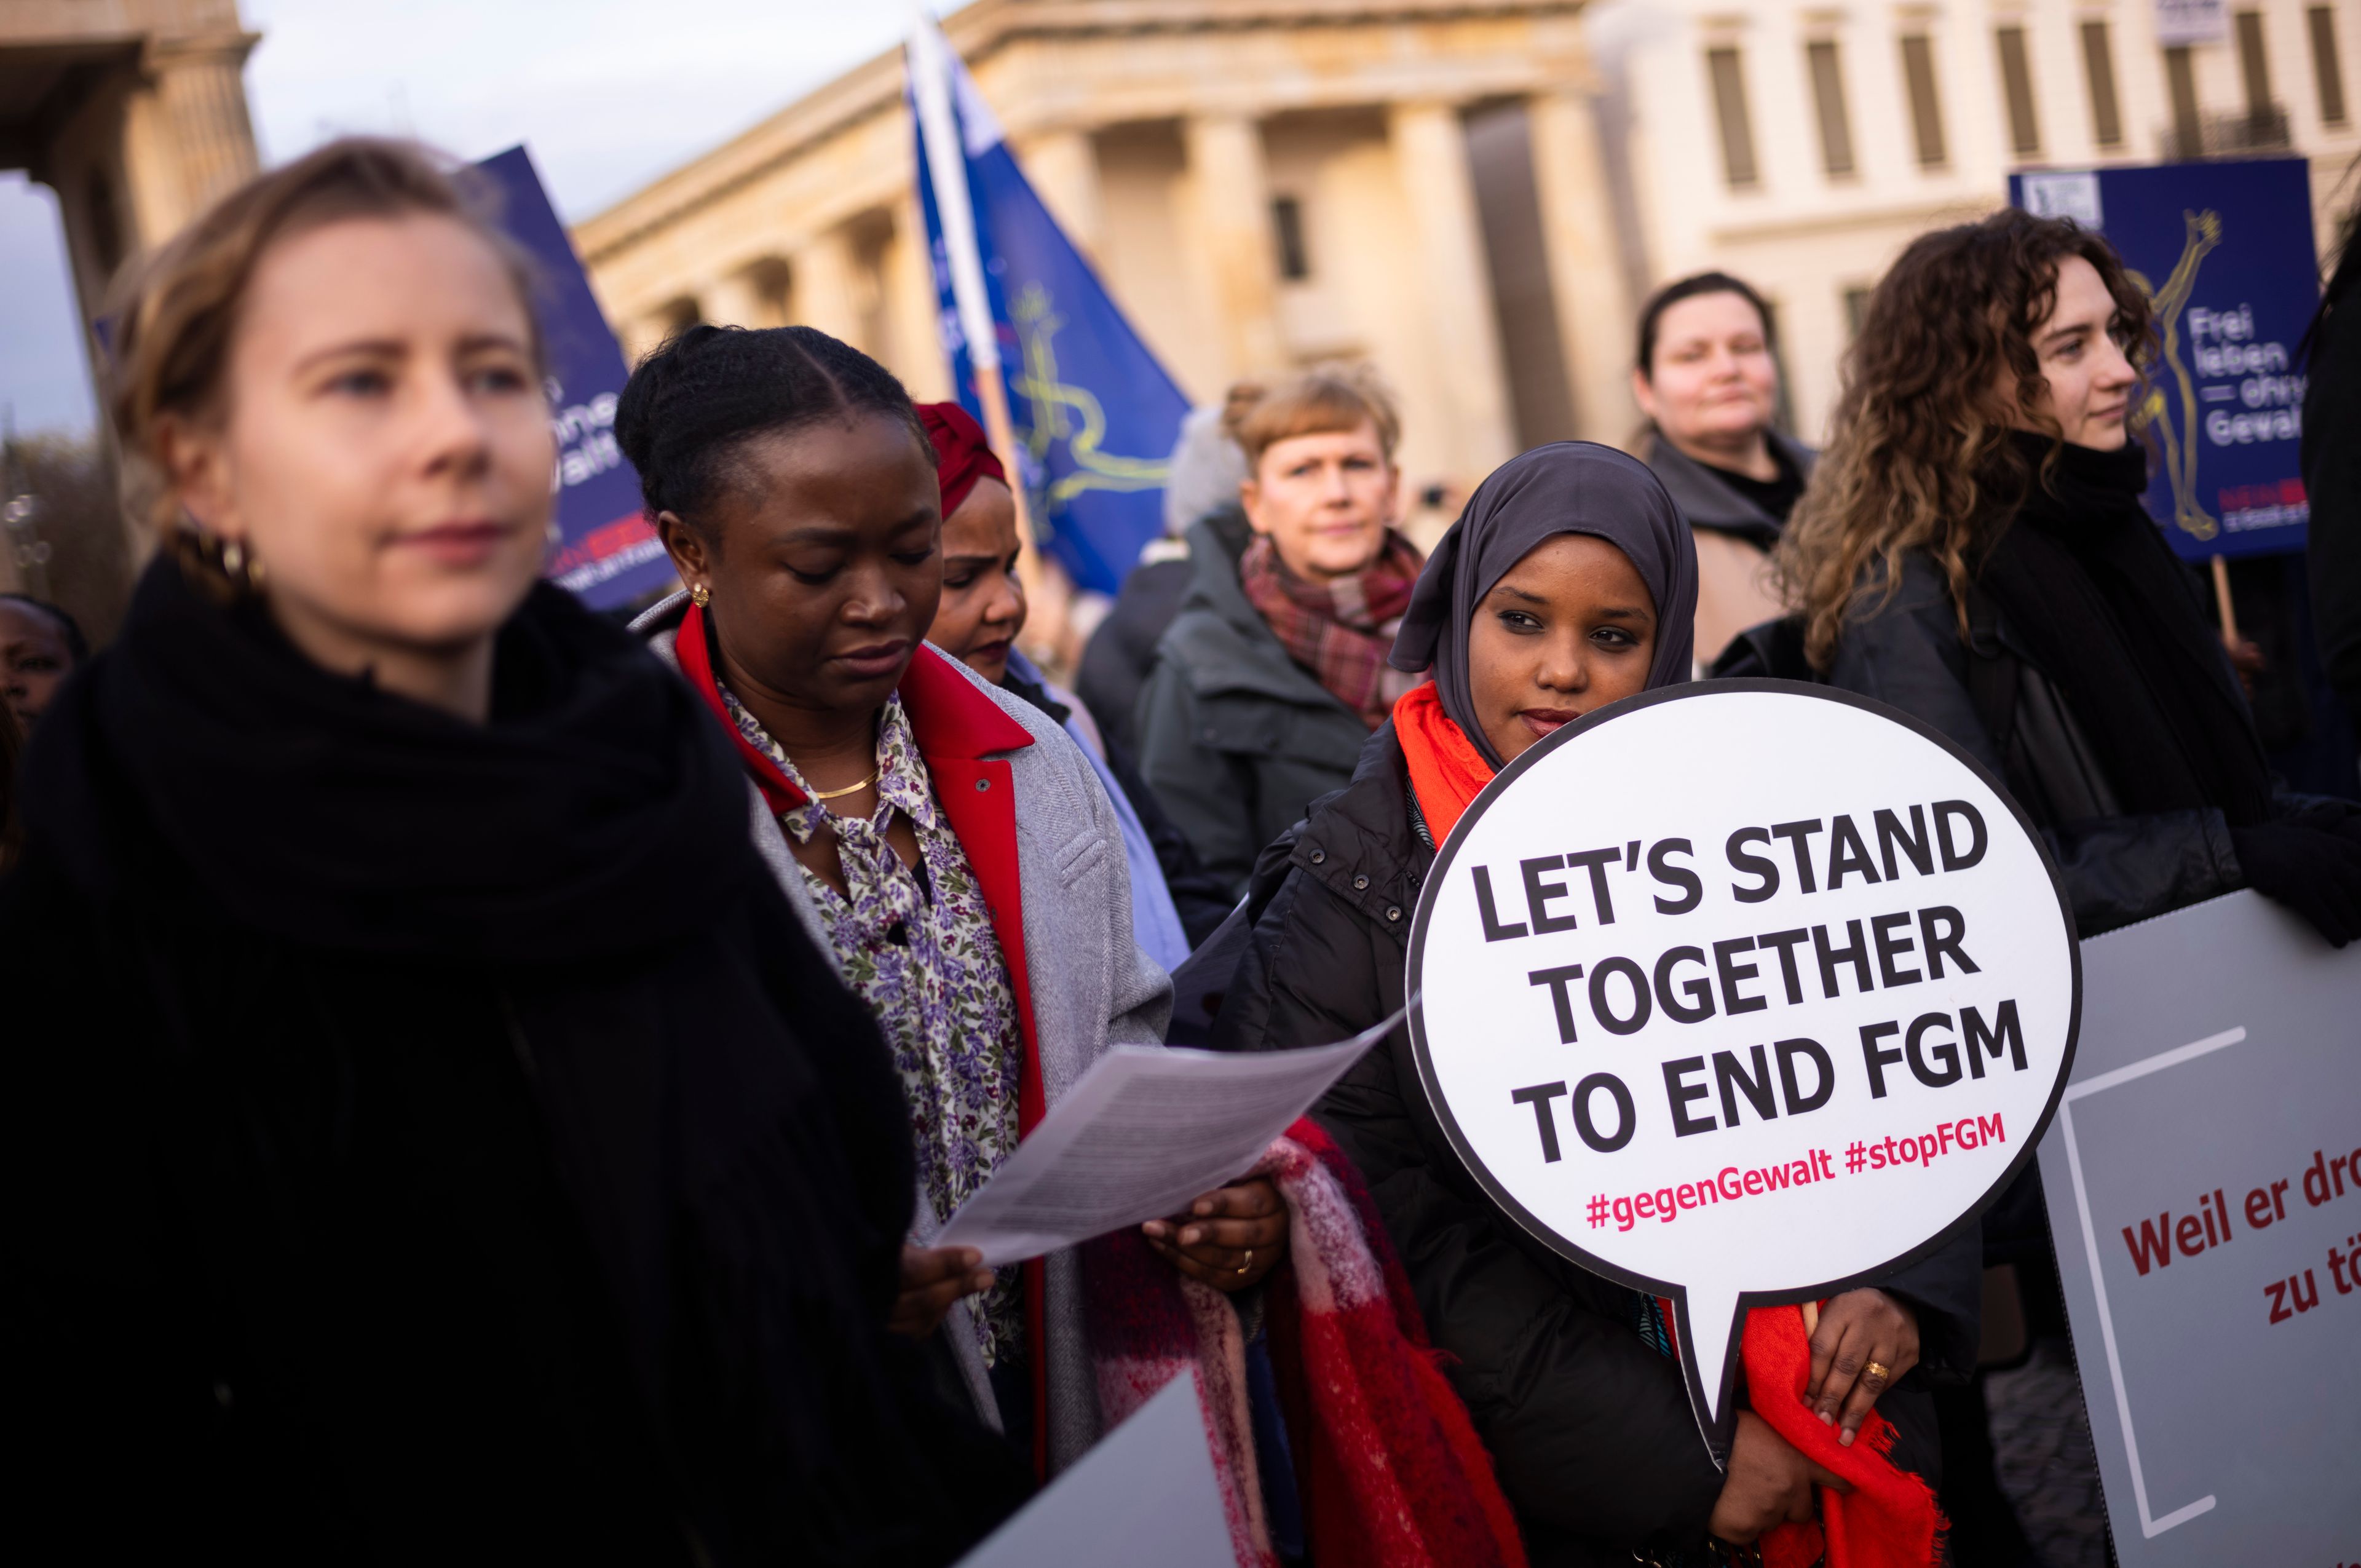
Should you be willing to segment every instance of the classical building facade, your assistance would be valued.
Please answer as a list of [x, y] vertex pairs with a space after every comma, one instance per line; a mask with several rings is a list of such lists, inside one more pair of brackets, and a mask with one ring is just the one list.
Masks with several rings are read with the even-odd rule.
[[[125, 262], [167, 239], [218, 196], [257, 172], [257, 154], [241, 77], [244, 61], [259, 38], [241, 26], [235, 0], [7, 0], [0, 5], [0, 170], [21, 170], [56, 192], [84, 344], [96, 386], [105, 386], [94, 330], [110, 282]], [[0, 523], [0, 590], [29, 591], [75, 601], [78, 588], [50, 582], [51, 552], [88, 557], [92, 542], [43, 539], [38, 510], [10, 505]], [[83, 583], [88, 600], [72, 606], [98, 626], [113, 623], [119, 582]], [[101, 552], [111, 580], [126, 558], [137, 561], [149, 542], [136, 529], [121, 548]], [[100, 421], [100, 440], [107, 442], [110, 424]]]
[[[1774, 302], [1795, 427], [1816, 435], [1836, 394], [1839, 362], [1868, 287], [1909, 236], [1997, 204], [2009, 170], [2290, 149], [2312, 158], [2324, 247], [2334, 191], [2361, 145], [2350, 97], [2361, 88], [2361, 12], [2353, 0], [2231, 0], [2216, 40], [2169, 46], [2158, 36], [2156, 0], [1960, 0], [1828, 4], [1735, 0], [974, 0], [946, 24], [1034, 181], [1185, 390], [1205, 401], [1235, 376], [1336, 356], [1371, 358], [1402, 390], [1411, 481], [1467, 483], [1521, 445], [1570, 434], [1624, 441], [1636, 422], [1627, 387], [1635, 304], [1655, 282], [1712, 266], [1749, 276]], [[945, 389], [897, 51], [870, 60], [579, 226], [575, 236], [610, 315], [634, 352], [686, 322], [811, 322], [874, 352], [926, 397]]]
[[[947, 31], [1000, 117], [1028, 175], [1149, 344], [1193, 399], [1216, 399], [1232, 377], [1336, 356], [1373, 359], [1401, 391], [1411, 479], [1473, 478], [1527, 443], [1583, 431], [1620, 434], [1631, 420], [1620, 376], [1631, 303], [1596, 145], [1595, 80], [1576, 3], [1552, 0], [979, 0], [949, 17]], [[945, 395], [932, 285], [912, 190], [914, 152], [898, 51], [860, 66], [738, 138], [581, 225], [574, 235], [610, 316], [634, 351], [686, 322], [810, 322], [875, 352], [923, 396]]]
[[1719, 267], [1756, 282], [1775, 308], [1795, 424], [1808, 440], [1818, 433], [1838, 392], [1839, 362], [1870, 290], [1896, 252], [1925, 228], [1976, 215], [2003, 201], [2011, 170], [2153, 163], [2191, 157], [2303, 155], [2311, 159], [2317, 236], [2326, 251], [2361, 184], [2346, 178], [2361, 150], [2361, 6], [2353, 0], [2229, 0], [2213, 40], [2173, 44], [2159, 37], [2156, 0], [1947, 0], [1947, 4], [1736, 5], [1719, 0], [1613, 0], [1589, 9], [1587, 33], [1604, 85], [1605, 143], [1634, 194], [1636, 247], [1651, 280]]

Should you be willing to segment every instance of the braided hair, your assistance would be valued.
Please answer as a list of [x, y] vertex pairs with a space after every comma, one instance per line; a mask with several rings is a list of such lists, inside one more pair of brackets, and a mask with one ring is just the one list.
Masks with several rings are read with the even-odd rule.
[[906, 391], [890, 372], [862, 352], [808, 325], [756, 330], [698, 324], [672, 337], [637, 364], [620, 397], [614, 425], [617, 441], [637, 471], [648, 520], [670, 510], [712, 546], [711, 507], [725, 488], [741, 480], [740, 457], [748, 440], [862, 414], [880, 414], [904, 422], [931, 467], [934, 451]]

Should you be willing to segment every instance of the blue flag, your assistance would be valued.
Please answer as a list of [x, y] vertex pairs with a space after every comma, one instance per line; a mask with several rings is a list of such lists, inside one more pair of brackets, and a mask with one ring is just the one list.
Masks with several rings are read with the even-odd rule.
[[628, 374], [620, 346], [590, 290], [587, 277], [524, 148], [520, 145], [477, 165], [502, 192], [501, 226], [538, 262], [544, 287], [536, 309], [548, 356], [548, 399], [559, 450], [553, 482], [557, 538], [545, 574], [597, 609], [619, 607], [673, 579], [672, 565], [644, 516], [636, 473], [619, 450], [612, 430], [617, 402]]
[[[1162, 532], [1162, 492], [1188, 400], [1134, 330], [1027, 182], [1003, 138], [996, 120], [954, 57], [952, 93], [980, 250], [1037, 539], [1079, 587], [1114, 594], [1145, 546]], [[979, 420], [983, 414], [959, 318], [938, 198], [921, 144], [917, 170], [946, 344], [959, 400]]]

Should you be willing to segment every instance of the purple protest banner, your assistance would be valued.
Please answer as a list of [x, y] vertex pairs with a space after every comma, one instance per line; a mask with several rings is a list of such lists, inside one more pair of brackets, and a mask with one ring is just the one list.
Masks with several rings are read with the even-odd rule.
[[2283, 158], [2153, 166], [2031, 170], [2009, 176], [2015, 203], [2043, 215], [2065, 217], [2105, 236], [2151, 301], [2160, 353], [2133, 425], [2136, 438], [2152, 441], [2158, 459], [2146, 503], [2175, 553], [2192, 562], [2304, 551], [2309, 510], [2300, 460], [2305, 385], [2299, 347], [2319, 300], [2310, 178], [2303, 158]]
[[545, 574], [595, 608], [608, 609], [630, 603], [671, 580], [673, 568], [642, 513], [636, 473], [620, 453], [612, 430], [618, 400], [629, 374], [619, 345], [590, 290], [586, 275], [524, 148], [520, 145], [477, 165], [501, 191], [503, 227], [535, 259], [543, 277], [537, 310], [548, 353], [548, 398], [559, 447], [553, 485], [557, 536]]

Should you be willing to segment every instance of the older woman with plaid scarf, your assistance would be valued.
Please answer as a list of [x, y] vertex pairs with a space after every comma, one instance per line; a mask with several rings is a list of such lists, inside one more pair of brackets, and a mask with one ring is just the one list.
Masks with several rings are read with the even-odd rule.
[[1224, 422], [1250, 462], [1240, 499], [1255, 535], [1241, 558], [1233, 556], [1202, 523], [1191, 534], [1197, 578], [1161, 642], [1137, 715], [1140, 771], [1210, 870], [1241, 889], [1260, 849], [1299, 818], [1311, 800], [1347, 784], [1362, 746], [1402, 693], [1422, 677], [1391, 670], [1386, 660], [1423, 559], [1393, 527], [1400, 478], [1392, 458], [1400, 424], [1389, 394], [1367, 373], [1316, 368], [1273, 385], [1234, 388]]

